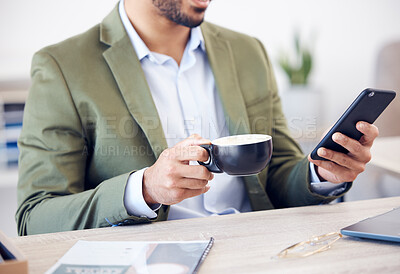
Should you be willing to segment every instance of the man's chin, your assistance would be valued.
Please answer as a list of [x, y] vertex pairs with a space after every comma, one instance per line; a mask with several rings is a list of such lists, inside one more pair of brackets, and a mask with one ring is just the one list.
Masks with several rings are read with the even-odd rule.
[[192, 24], [191, 28], [194, 28], [199, 26], [203, 23], [204, 19], [205, 18], [202, 19], [199, 21], [193, 24]]
[[187, 17], [183, 20], [178, 21], [180, 22], [175, 22], [186, 27], [193, 28], [197, 27], [197, 26], [201, 25], [204, 20], [204, 17], [199, 18], [201, 19], [196, 19], [198, 20], [191, 18]]

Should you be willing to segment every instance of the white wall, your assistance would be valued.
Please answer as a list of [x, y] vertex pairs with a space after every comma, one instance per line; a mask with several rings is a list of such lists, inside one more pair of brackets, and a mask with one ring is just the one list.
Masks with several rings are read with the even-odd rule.
[[[257, 37], [264, 43], [272, 59], [275, 63], [281, 50], [289, 48], [292, 44], [292, 35], [297, 28], [306, 39], [315, 36], [315, 65], [312, 75], [311, 82], [324, 93], [325, 116], [328, 124], [332, 123], [363, 88], [374, 85], [374, 67], [378, 50], [387, 43], [393, 40], [400, 40], [400, 0], [339, 0], [335, 1], [307, 0], [282, 0], [278, 1], [264, 0], [213, 0], [207, 14], [207, 20]], [[28, 77], [31, 58], [32, 54], [42, 47], [62, 40], [87, 29], [99, 22], [116, 5], [116, 0], [37, 0], [33, 1], [22, 0], [0, 1], [0, 81]], [[284, 89], [287, 84], [286, 79], [277, 65], [276, 72], [280, 89]]]
[[110, 12], [117, 2], [116, 0], [37, 0], [33, 1], [27, 0], [12, 0], [12, 1], [0, 0], [0, 81], [17, 79], [29, 77], [30, 64], [33, 53], [45, 46], [55, 43], [82, 32], [88, 29], [98, 23]]
[[[320, 0], [282, 0], [278, 1], [264, 0], [251, 0], [245, 1], [231, 0], [227, 1], [215, 0], [207, 15], [209, 20], [227, 27], [258, 37], [265, 45], [275, 64], [282, 49], [287, 49], [293, 45], [292, 38], [296, 29], [300, 31], [305, 39], [315, 36], [314, 46], [316, 63], [311, 76], [311, 83], [324, 92], [324, 103], [326, 122], [332, 124], [364, 87], [374, 86], [374, 68], [378, 51], [384, 45], [393, 40], [400, 40], [400, 1], [394, 0], [338, 0], [334, 1]], [[280, 68], [276, 65], [276, 72], [280, 89], [284, 89], [287, 85], [287, 81]]]

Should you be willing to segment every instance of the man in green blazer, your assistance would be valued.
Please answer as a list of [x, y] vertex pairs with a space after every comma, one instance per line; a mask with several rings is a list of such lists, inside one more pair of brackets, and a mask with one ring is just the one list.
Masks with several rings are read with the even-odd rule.
[[[210, 106], [226, 121], [228, 135], [255, 133], [267, 134], [273, 137], [273, 155], [269, 166], [257, 175], [235, 179], [241, 183], [234, 185], [243, 191], [243, 209], [234, 211], [262, 210], [286, 207], [327, 203], [346, 193], [352, 182], [370, 159], [370, 148], [378, 133], [377, 127], [366, 123], [358, 123], [357, 128], [366, 135], [358, 142], [340, 134], [335, 134], [335, 141], [344, 146], [351, 152], [347, 155], [324, 149], [319, 150], [320, 155], [333, 161], [313, 161], [314, 167], [290, 135], [283, 115], [271, 64], [261, 43], [255, 39], [202, 21], [210, 0], [152, 0], [139, 1], [127, 0], [118, 6], [98, 25], [82, 34], [55, 45], [43, 49], [34, 55], [32, 66], [32, 85], [26, 105], [22, 132], [19, 141], [20, 153], [18, 195], [19, 206], [16, 216], [20, 235], [109, 226], [111, 224], [135, 224], [169, 219], [171, 205], [204, 196], [217, 185], [211, 184], [214, 177], [204, 166], [188, 165], [191, 160], [207, 161], [208, 154], [198, 145], [211, 142], [201, 137], [200, 132], [172, 145], [168, 143], [167, 132], [162, 113], [175, 111], [155, 95], [164, 87], [154, 76], [161, 65], [170, 64], [179, 70], [186, 66], [185, 59], [203, 49], [204, 59], [197, 59], [195, 67], [203, 61], [206, 77], [215, 100]], [[136, 201], [128, 190], [129, 183], [141, 190], [138, 197], [152, 210], [154, 215], [136, 214], [129, 210], [129, 200]], [[320, 180], [338, 184], [337, 190], [325, 195], [310, 186], [312, 170]], [[191, 46], [195, 37], [199, 37], [199, 46], [190, 53], [185, 53]], [[151, 58], [155, 59], [154, 73], [144, 64]], [[142, 169], [140, 181], [129, 182]], [[138, 43], [149, 52], [142, 56], [138, 48]], [[195, 99], [198, 94], [191, 94], [187, 99], [199, 104]], [[183, 104], [182, 112], [192, 110]], [[196, 88], [189, 80], [189, 91]], [[213, 200], [218, 208], [218, 198]]]

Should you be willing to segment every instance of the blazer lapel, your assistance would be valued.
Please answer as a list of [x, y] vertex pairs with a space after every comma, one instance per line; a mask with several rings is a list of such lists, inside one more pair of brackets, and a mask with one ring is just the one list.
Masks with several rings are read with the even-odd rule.
[[104, 51], [103, 55], [116, 81], [125, 102], [131, 114], [142, 130], [147, 138], [147, 139], [157, 159], [162, 151], [168, 147], [164, 135], [160, 119], [144, 74], [140, 62], [137, 57], [136, 53], [120, 19], [117, 6], [104, 20], [101, 24], [100, 31], [100, 40], [111, 47]]
[[207, 23], [202, 23], [202, 33], [204, 37], [206, 49], [210, 65], [212, 69], [215, 78], [217, 89], [221, 98], [227, 122], [229, 126], [229, 131], [231, 135], [244, 134], [251, 133], [245, 104], [242, 95], [238, 81], [236, 68], [230, 43], [220, 37], [218, 32], [214, 32], [210, 30]]

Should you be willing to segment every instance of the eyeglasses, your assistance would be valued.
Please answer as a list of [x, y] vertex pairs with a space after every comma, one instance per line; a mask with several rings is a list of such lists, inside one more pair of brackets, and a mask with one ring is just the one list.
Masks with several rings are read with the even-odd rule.
[[277, 258], [285, 258], [306, 257], [330, 249], [332, 244], [341, 238], [342, 238], [342, 234], [338, 232], [333, 232], [318, 236], [314, 236], [308, 240], [297, 243], [283, 250], [276, 255]]

